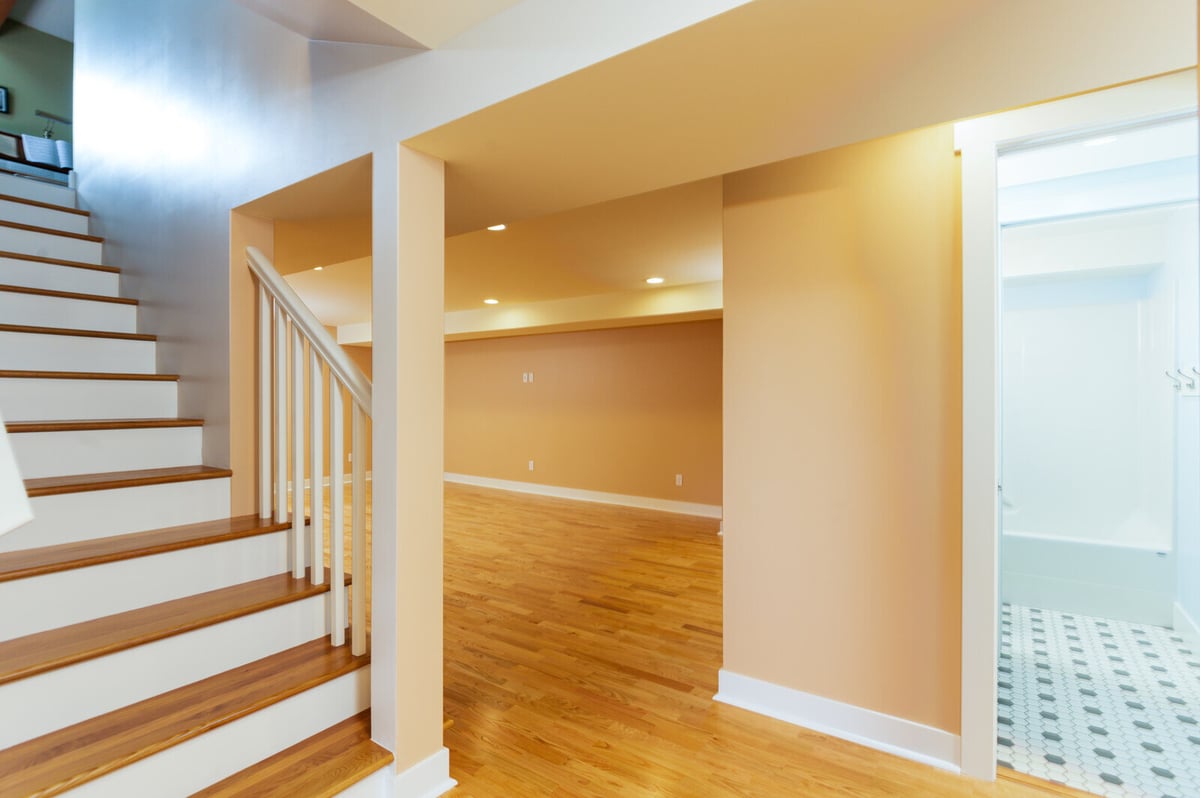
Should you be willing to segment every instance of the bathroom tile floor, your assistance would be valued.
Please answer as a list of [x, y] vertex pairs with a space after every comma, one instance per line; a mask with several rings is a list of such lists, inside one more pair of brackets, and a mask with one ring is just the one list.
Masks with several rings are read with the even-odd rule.
[[998, 756], [1001, 766], [1112, 798], [1200, 798], [1200, 649], [1165, 628], [1006, 604], [1002, 607], [1001, 648], [999, 667]]

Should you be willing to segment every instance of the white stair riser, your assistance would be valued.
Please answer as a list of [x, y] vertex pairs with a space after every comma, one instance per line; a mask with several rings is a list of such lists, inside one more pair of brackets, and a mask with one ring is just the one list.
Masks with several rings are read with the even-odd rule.
[[119, 295], [119, 275], [111, 272], [52, 264], [15, 258], [0, 257], [0, 284], [115, 297]]
[[[90, 620], [274, 575], [289, 570], [287, 530], [260, 535], [0, 583], [0, 606], [22, 610], [0, 613], [0, 641], [9, 640], [47, 630]], [[80, 601], [78, 596], [88, 596], [88, 601]]]
[[229, 478], [221, 478], [37, 497], [30, 500], [35, 518], [29, 524], [0, 537], [0, 551], [11, 551], [93, 539], [127, 533], [229, 518]]
[[58, 235], [46, 232], [0, 227], [0, 250], [43, 257], [67, 260], [90, 264], [102, 264], [102, 246], [101, 242]]
[[135, 418], [163, 418], [176, 416], [178, 407], [178, 382], [172, 381], [49, 379], [33, 378], [0, 378], [0, 411], [6, 421], [42, 421]]
[[0, 197], [0, 219], [7, 221], [86, 235], [89, 231], [89, 218], [85, 215], [8, 200]]
[[22, 719], [20, 723], [0, 724], [0, 749], [11, 746], [257, 660], [325, 636], [327, 630], [328, 594], [319, 595], [173, 636], [0, 686], [0, 717]]
[[67, 793], [72, 798], [123, 798], [152, 795], [156, 798], [183, 798], [357, 714], [369, 706], [370, 678], [368, 666], [301, 693], [87, 783]]
[[170, 427], [162, 428], [13, 433], [9, 436], [20, 472], [25, 479], [68, 475], [202, 465], [202, 427]]
[[6, 324], [12, 324], [110, 332], [137, 333], [137, 306], [126, 304], [19, 293], [0, 290], [0, 317]]
[[76, 190], [67, 187], [55, 185], [41, 181], [4, 174], [0, 174], [0, 194], [69, 207], [77, 207]]
[[0, 370], [24, 370], [133, 373], [150, 374], [155, 372], [155, 342], [149, 341], [0, 331]]

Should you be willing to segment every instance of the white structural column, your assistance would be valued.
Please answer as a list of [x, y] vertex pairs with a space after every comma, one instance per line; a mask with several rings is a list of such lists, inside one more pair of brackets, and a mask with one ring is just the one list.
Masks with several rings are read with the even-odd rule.
[[259, 485], [258, 510], [260, 518], [269, 518], [272, 514], [272, 460], [271, 437], [272, 411], [272, 390], [271, 379], [273, 302], [261, 283], [258, 287], [258, 384], [259, 413], [258, 432]]
[[310, 540], [312, 547], [309, 558], [312, 565], [311, 578], [313, 584], [322, 584], [324, 580], [324, 493], [323, 489], [324, 475], [324, 452], [323, 447], [324, 425], [323, 407], [324, 377], [320, 358], [315, 347], [310, 347], [310, 369], [309, 373], [310, 395], [310, 479], [311, 531]]
[[[304, 399], [305, 345], [299, 325], [292, 324], [292, 369], [291, 373], [292, 405], [292, 433], [291, 437], [292, 467], [292, 536], [294, 556], [292, 564], [293, 578], [304, 578], [306, 556], [310, 547], [305, 546], [304, 533], [305, 529], [304, 518], [305, 430]], [[317, 567], [314, 562], [314, 574]]]
[[372, 585], [372, 738], [394, 753], [397, 774], [406, 774], [418, 766], [441, 768], [445, 774], [438, 791], [452, 787], [442, 735], [442, 583], [444, 172], [443, 162], [399, 145], [378, 149], [373, 156], [373, 430]]
[[356, 655], [364, 655], [367, 649], [366, 594], [366, 539], [365, 438], [366, 419], [363, 409], [354, 403], [352, 419], [351, 467], [352, 475], [352, 533], [351, 556], [352, 591], [351, 610], [352, 651]]

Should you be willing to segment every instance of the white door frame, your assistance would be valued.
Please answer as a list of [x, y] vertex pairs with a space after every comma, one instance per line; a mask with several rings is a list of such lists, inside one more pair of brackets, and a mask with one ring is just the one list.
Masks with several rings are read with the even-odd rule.
[[997, 626], [999, 593], [998, 551], [999, 419], [999, 271], [996, 163], [998, 155], [1017, 146], [1109, 128], [1113, 125], [1174, 115], [1196, 107], [1196, 71], [1190, 69], [1152, 79], [960, 123], [955, 126], [955, 145], [962, 155], [962, 354], [963, 358], [962, 545], [962, 638], [961, 771], [967, 775], [992, 781], [996, 773]]

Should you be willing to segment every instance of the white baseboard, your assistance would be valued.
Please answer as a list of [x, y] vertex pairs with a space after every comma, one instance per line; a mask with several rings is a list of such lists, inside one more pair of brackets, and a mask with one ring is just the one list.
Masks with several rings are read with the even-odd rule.
[[715, 700], [888, 753], [957, 773], [961, 759], [959, 736], [939, 729], [742, 675], [722, 669], [719, 673], [719, 690]]
[[456, 781], [450, 777], [449, 762], [449, 751], [444, 747], [432, 755], [395, 776], [394, 794], [395, 798], [435, 798], [446, 793], [457, 785]]
[[679, 514], [722, 519], [722, 506], [611, 493], [470, 475], [445, 472], [444, 479], [448, 482], [572, 500], [617, 505]]
[[[352, 474], [348, 473], [343, 476], [343, 484], [351, 484], [352, 480]], [[322, 481], [323, 487], [329, 487], [331, 483], [330, 476], [325, 476]], [[305, 491], [311, 489], [311, 479], [305, 479], [304, 484]], [[367, 471], [365, 477], [368, 482], [372, 481], [373, 471]], [[293, 488], [293, 481], [289, 480], [287, 484], [287, 490], [290, 494]]]
[[1195, 645], [1200, 645], [1200, 626], [1179, 603], [1174, 603], [1174, 620], [1173, 627], [1175, 631]]

